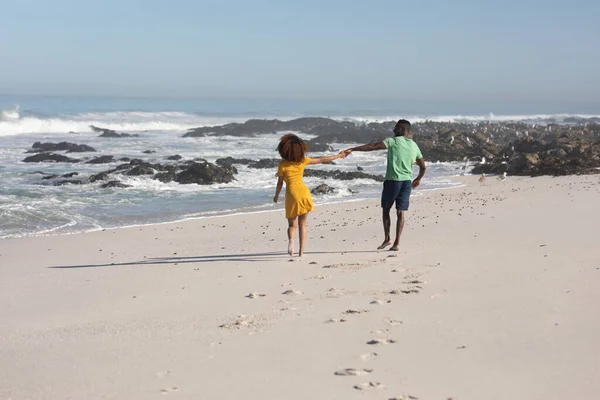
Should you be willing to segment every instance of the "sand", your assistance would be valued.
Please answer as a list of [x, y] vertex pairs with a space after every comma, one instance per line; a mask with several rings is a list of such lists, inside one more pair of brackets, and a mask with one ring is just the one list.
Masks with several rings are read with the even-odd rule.
[[600, 176], [583, 177], [489, 179], [481, 186], [475, 177], [460, 178], [466, 187], [414, 194], [399, 253], [375, 250], [383, 238], [377, 200], [318, 206], [309, 218], [307, 256], [296, 262], [286, 254], [286, 222], [283, 210], [78, 234], [0, 240], [0, 399], [394, 399], [594, 399], [600, 392], [600, 312], [600, 250], [597, 234], [600, 223]]

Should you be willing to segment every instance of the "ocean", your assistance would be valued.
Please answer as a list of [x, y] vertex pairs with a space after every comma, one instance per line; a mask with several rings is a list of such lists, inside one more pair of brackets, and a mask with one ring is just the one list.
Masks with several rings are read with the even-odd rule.
[[[68, 142], [92, 146], [98, 151], [85, 156], [113, 155], [116, 159], [124, 157], [139, 158], [152, 162], [164, 162], [166, 157], [177, 154], [187, 160], [200, 157], [212, 162], [221, 157], [260, 159], [279, 157], [275, 150], [280, 134], [263, 135], [245, 138], [224, 136], [196, 138], [182, 138], [183, 134], [191, 128], [246, 121], [251, 118], [267, 118], [290, 119], [302, 116], [321, 116], [360, 122], [396, 120], [401, 117], [417, 122], [426, 120], [449, 121], [529, 121], [533, 123], [544, 123], [575, 115], [589, 118], [597, 116], [586, 109], [581, 112], [526, 114], [507, 109], [505, 113], [482, 112], [475, 107], [458, 113], [454, 108], [419, 104], [403, 105], [391, 102], [262, 100], [155, 99], [43, 96], [0, 96], [0, 238], [47, 234], [60, 234], [164, 222], [226, 214], [280, 210], [283, 219], [282, 201], [277, 206], [272, 203], [276, 182], [273, 169], [250, 169], [246, 166], [236, 166], [239, 172], [234, 182], [228, 184], [200, 185], [182, 185], [174, 182], [164, 183], [141, 176], [124, 176], [121, 180], [131, 188], [102, 189], [98, 184], [54, 186], [38, 172], [60, 175], [76, 171], [83, 177], [113, 168], [122, 162], [101, 165], [58, 163], [26, 163], [22, 162], [34, 142]], [[379, 197], [382, 184], [368, 179], [345, 181], [316, 178], [305, 178], [310, 189], [323, 182], [338, 190], [335, 194], [314, 197], [315, 205]], [[458, 186], [452, 177], [468, 172], [463, 163], [429, 163], [427, 176], [415, 197], [423, 190], [441, 189]], [[361, 152], [337, 161], [335, 166], [318, 165], [314, 168], [355, 171], [359, 165], [368, 173], [384, 175], [385, 169], [385, 152]], [[140, 136], [120, 139], [100, 138], [90, 125]], [[346, 148], [350, 145], [333, 143], [335, 150]], [[299, 134], [306, 140], [313, 136]], [[151, 149], [153, 154], [143, 154]]]

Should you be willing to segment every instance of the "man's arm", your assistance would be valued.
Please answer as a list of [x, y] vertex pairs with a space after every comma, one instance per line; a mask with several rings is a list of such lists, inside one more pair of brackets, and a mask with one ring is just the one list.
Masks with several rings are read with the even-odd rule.
[[355, 151], [366, 151], [385, 150], [386, 148], [384, 142], [377, 142], [375, 143], [371, 143], [348, 149], [348, 150]]
[[426, 166], [424, 160], [424, 158], [420, 158], [416, 160], [416, 163], [419, 167], [419, 173], [417, 177], [412, 183], [412, 188], [415, 188], [419, 186], [421, 180], [424, 175], [426, 170]]

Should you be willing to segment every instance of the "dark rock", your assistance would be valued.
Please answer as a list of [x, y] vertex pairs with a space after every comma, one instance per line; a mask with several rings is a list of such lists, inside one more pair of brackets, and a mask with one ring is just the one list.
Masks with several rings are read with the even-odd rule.
[[152, 154], [157, 152], [153, 150], [152, 150], [146, 150], [142, 152], [145, 154]]
[[206, 162], [202, 163], [198, 163], [194, 162], [185, 170], [177, 174], [176, 181], [183, 184], [190, 184], [194, 183], [203, 185], [217, 183], [229, 183], [235, 179], [231, 169]]
[[86, 164], [102, 164], [115, 162], [115, 160], [113, 156], [111, 155], [105, 155], [93, 159], [86, 162]]
[[53, 181], [53, 186], [60, 186], [73, 184], [76, 185], [80, 185], [86, 183], [82, 180], [70, 180], [66, 179], [68, 180], [61, 180]]
[[523, 153], [516, 156], [508, 163], [508, 167], [507, 172], [511, 175], [523, 174], [528, 175], [533, 171], [540, 162], [540, 156], [536, 153]]
[[384, 176], [378, 175], [374, 175], [356, 171], [348, 172], [338, 170], [330, 171], [310, 169], [305, 169], [304, 174], [305, 177], [309, 177], [330, 178], [340, 180], [368, 179], [372, 179], [379, 182], [384, 182]]
[[92, 125], [91, 128], [94, 132], [102, 133], [98, 136], [100, 137], [111, 138], [118, 138], [135, 137], [139, 137], [139, 135], [138, 134], [134, 134], [118, 133], [116, 131], [108, 129], [96, 127]]
[[157, 173], [153, 178], [161, 182], [166, 183], [171, 182], [176, 180], [177, 176], [176, 172], [174, 171], [167, 171], [169, 172], [165, 172]]
[[51, 153], [40, 153], [35, 155], [27, 157], [22, 161], [29, 163], [37, 162], [35, 163], [44, 162], [57, 162], [76, 163], [80, 161], [80, 160], [67, 157], [62, 155]]
[[174, 155], [167, 157], [167, 160], [176, 161], [178, 161], [182, 159], [183, 157], [179, 155]]
[[125, 175], [131, 176], [150, 175], [154, 175], [156, 171], [155, 170], [152, 165], [139, 165], [134, 167], [125, 173]]
[[255, 161], [251, 162], [248, 166], [249, 168], [260, 169], [273, 168], [277, 168], [281, 160], [279, 159], [260, 159], [259, 161]]
[[77, 172], [70, 172], [72, 173], [67, 173], [60, 176], [63, 178], [71, 178], [71, 177], [79, 175], [79, 173]]
[[227, 157], [225, 158], [220, 158], [215, 161], [217, 165], [222, 166], [237, 164], [248, 165], [248, 164], [256, 162], [255, 160], [249, 159], [238, 159], [231, 157]]
[[109, 174], [105, 172], [103, 172], [93, 175], [89, 178], [89, 182], [93, 183], [99, 181], [107, 181], [109, 178]]
[[32, 150], [29, 150], [28, 153], [32, 153], [54, 151], [66, 151], [67, 153], [76, 152], [97, 152], [93, 147], [87, 145], [83, 145], [65, 142], [55, 143], [47, 143], [35, 142], [32, 147]]
[[54, 179], [58, 177], [58, 175], [51, 174], [53, 175], [47, 175], [42, 177], [43, 180], [47, 180]]
[[102, 188], [127, 188], [132, 187], [132, 185], [128, 185], [116, 180], [113, 180], [99, 186]]
[[120, 158], [119, 161], [126, 162], [130, 162], [131, 160], [131, 158], [127, 157], [122, 157], [124, 158]]
[[321, 184], [311, 190], [311, 193], [321, 195], [332, 193], [336, 193], [336, 189], [332, 188], [329, 186], [325, 184]]
[[600, 141], [595, 141], [593, 136], [579, 134], [575, 135], [564, 132], [554, 136], [546, 135], [551, 141], [529, 138], [521, 139], [509, 144], [503, 157], [485, 165], [478, 166], [473, 169], [472, 173], [501, 173], [506, 172], [511, 175], [519, 175], [532, 176], [549, 175], [553, 176], [577, 174], [591, 174], [600, 173], [597, 169], [600, 165]]

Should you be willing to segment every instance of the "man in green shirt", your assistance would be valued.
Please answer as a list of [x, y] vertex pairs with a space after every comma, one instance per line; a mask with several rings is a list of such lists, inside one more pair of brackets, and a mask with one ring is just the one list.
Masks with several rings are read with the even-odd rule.
[[[411, 190], [419, 186], [426, 169], [425, 163], [418, 145], [412, 140], [411, 125], [409, 121], [402, 119], [397, 122], [393, 131], [396, 136], [377, 143], [367, 144], [349, 149], [347, 151], [362, 151], [387, 150], [387, 168], [381, 200], [381, 206], [383, 210], [384, 242], [378, 247], [378, 251], [392, 244], [390, 234], [390, 211], [395, 201], [397, 213], [396, 237], [390, 251], [399, 251], [399, 242], [404, 224], [404, 211], [408, 211]], [[419, 167], [419, 173], [416, 179], [412, 180], [412, 166], [416, 162]]]

